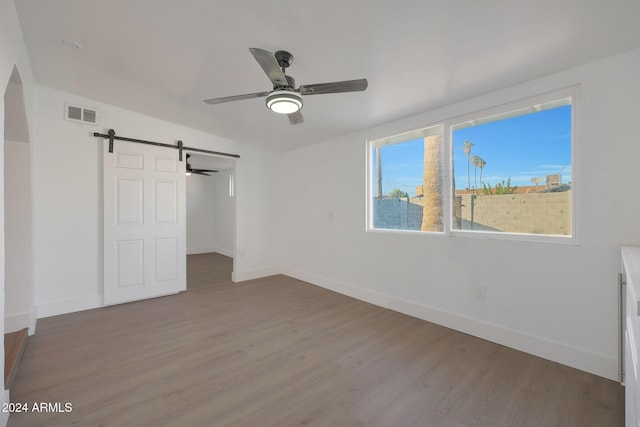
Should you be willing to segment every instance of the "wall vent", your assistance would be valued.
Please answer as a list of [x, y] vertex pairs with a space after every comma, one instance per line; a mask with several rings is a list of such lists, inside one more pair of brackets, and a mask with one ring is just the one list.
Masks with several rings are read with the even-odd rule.
[[65, 120], [89, 124], [94, 125], [98, 125], [98, 112], [94, 109], [76, 105], [65, 103]]

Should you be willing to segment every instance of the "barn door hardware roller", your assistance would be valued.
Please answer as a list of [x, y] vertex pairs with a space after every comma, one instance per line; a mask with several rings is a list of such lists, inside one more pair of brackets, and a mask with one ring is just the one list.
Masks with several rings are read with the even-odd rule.
[[143, 140], [119, 136], [116, 136], [115, 129], [109, 129], [107, 134], [105, 134], [94, 132], [93, 136], [109, 140], [109, 153], [113, 153], [113, 144], [114, 140], [145, 144], [150, 145], [177, 149], [179, 152], [179, 161], [183, 161], [183, 151], [187, 151], [203, 153], [236, 158], [240, 158], [240, 155], [221, 152], [190, 147], [186, 147], [181, 140], [177, 141], [177, 144], [169, 144]]

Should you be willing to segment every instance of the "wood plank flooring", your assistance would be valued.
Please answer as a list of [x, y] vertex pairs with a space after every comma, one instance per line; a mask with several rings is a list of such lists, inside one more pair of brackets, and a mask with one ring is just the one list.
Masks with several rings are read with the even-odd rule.
[[477, 338], [337, 294], [285, 276], [276, 276], [235, 284], [231, 282], [231, 259], [214, 253], [188, 256], [188, 290], [182, 294], [39, 320], [36, 335], [30, 337], [11, 394], [12, 402], [55, 402], [72, 404], [72, 412], [12, 413], [8, 426], [299, 426], [423, 426], [427, 427], [512, 426], [612, 427], [624, 425], [624, 390], [619, 384]]
[[28, 335], [28, 329], [25, 328], [18, 331], [4, 334], [4, 350], [5, 354], [4, 379], [4, 389], [11, 389], [26, 343]]

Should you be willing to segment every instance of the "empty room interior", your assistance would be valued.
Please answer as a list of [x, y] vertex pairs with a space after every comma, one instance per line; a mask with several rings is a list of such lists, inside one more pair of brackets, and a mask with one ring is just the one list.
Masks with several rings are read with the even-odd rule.
[[0, 300], [5, 372], [0, 426], [599, 426], [637, 426], [640, 420], [637, 356], [640, 331], [639, 119], [640, 73], [640, 2], [635, 0], [489, 1], [354, 1], [296, 2], [288, 0], [227, 2], [158, 0], [154, 1], [0, 0], [1, 163]]

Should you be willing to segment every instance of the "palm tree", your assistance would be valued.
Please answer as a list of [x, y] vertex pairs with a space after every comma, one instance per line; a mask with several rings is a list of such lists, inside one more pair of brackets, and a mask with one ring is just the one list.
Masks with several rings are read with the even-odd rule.
[[477, 166], [480, 170], [480, 181], [481, 185], [483, 184], [482, 177], [483, 169], [486, 165], [486, 161], [482, 158], [478, 156], [477, 155], [478, 159], [478, 166]]
[[479, 166], [481, 159], [479, 156], [475, 155], [470, 158], [471, 163], [474, 165], [474, 181], [473, 194], [476, 194], [477, 182], [477, 170]]
[[443, 180], [442, 139], [443, 135], [433, 135], [424, 137], [424, 164], [423, 187], [423, 215], [421, 227], [421, 231], [443, 231], [443, 200], [442, 198]]
[[471, 188], [470, 181], [470, 154], [474, 144], [468, 140], [465, 140], [463, 144], [463, 150], [465, 153], [467, 157], [468, 161], [468, 187], [466, 188]]

